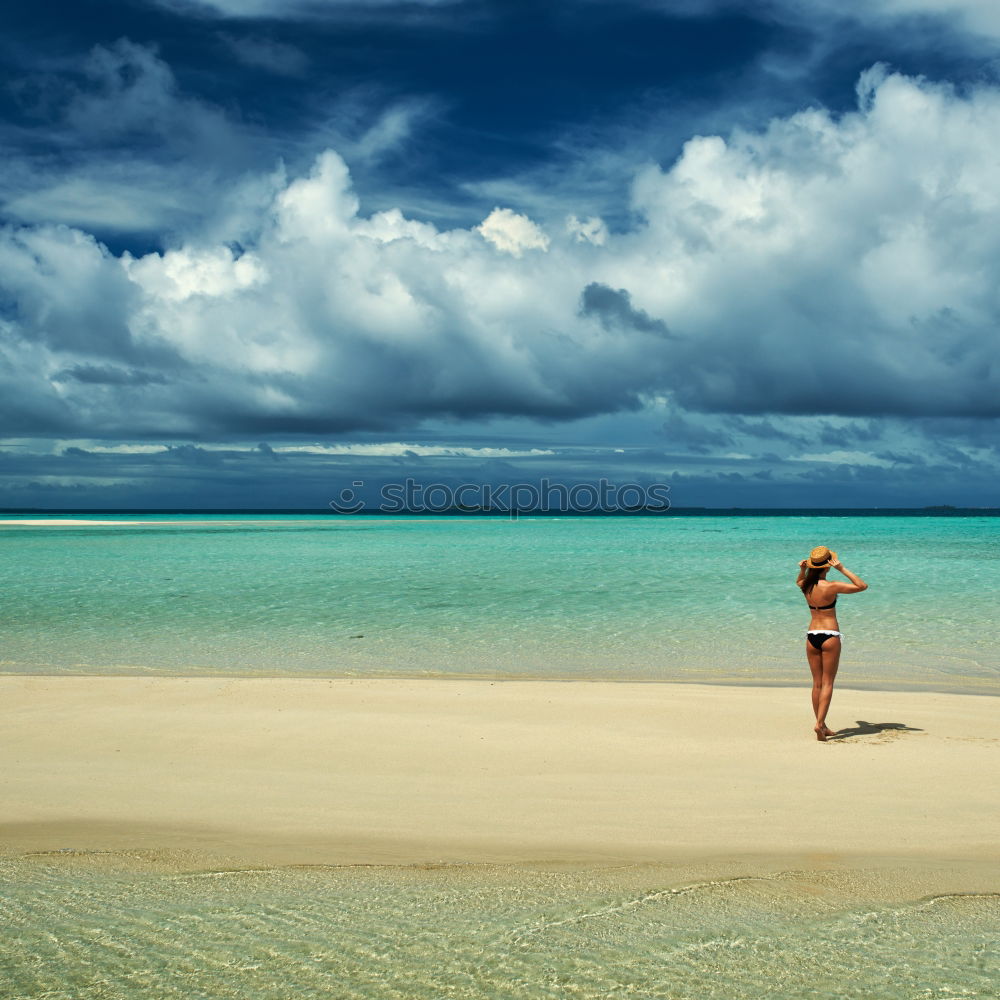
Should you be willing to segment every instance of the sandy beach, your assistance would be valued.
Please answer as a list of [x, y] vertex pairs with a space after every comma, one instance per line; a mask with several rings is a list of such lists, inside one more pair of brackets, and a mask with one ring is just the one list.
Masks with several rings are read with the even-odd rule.
[[145, 522], [121, 520], [96, 520], [71, 518], [46, 518], [42, 519], [0, 519], [0, 527], [71, 527], [113, 525], [133, 525], [152, 522]]
[[1000, 805], [994, 788], [1000, 743], [995, 731], [997, 700], [980, 696], [837, 690], [829, 721], [845, 735], [822, 745], [812, 738], [807, 689], [655, 684], [388, 680], [152, 678], [5, 676], [0, 679], [4, 739], [0, 759], [0, 853], [72, 850], [193, 850], [276, 863], [362, 864], [452, 862], [671, 860], [687, 856], [791, 855], [827, 859], [869, 855], [997, 860]]

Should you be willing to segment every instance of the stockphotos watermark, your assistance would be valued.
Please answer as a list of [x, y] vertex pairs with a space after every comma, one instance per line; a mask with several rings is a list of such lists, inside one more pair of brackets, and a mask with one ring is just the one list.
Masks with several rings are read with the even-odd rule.
[[358, 494], [365, 486], [364, 480], [358, 480], [341, 490], [339, 496], [328, 503], [336, 513], [349, 514], [372, 510], [387, 513], [439, 513], [472, 512], [508, 514], [513, 521], [521, 513], [595, 513], [608, 514], [661, 513], [670, 510], [669, 485], [661, 483], [642, 485], [636, 483], [614, 484], [603, 478], [595, 483], [561, 484], [544, 478], [535, 483], [521, 483], [494, 485], [478, 483], [463, 483], [456, 485], [437, 483], [424, 484], [408, 478], [404, 481], [383, 484], [380, 489], [378, 507], [370, 507]]

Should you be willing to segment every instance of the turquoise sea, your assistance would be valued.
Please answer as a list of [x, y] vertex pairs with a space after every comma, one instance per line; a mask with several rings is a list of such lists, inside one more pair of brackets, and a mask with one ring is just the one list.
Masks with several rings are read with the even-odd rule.
[[[0, 672], [601, 679], [807, 685], [802, 641], [809, 615], [794, 584], [798, 562], [816, 544], [830, 544], [871, 589], [837, 604], [845, 640], [839, 685], [1000, 694], [1000, 658], [989, 634], [998, 592], [992, 581], [1000, 521], [996, 517], [819, 515], [802, 514], [635, 517], [410, 517], [231, 514], [127, 515], [132, 525], [0, 527], [0, 566], [5, 586]], [[0, 856], [0, 995], [17, 1000], [111, 1000], [344, 998], [370, 1000], [669, 998], [673, 1000], [961, 1000], [999, 997], [1000, 874], [995, 864], [928, 859], [848, 864], [840, 858], [717, 860], [600, 867], [475, 865], [253, 867], [180, 853], [81, 851], [70, 846], [52, 853]]]
[[1000, 553], [1000, 519], [992, 517], [802, 515], [610, 517], [455, 517], [259, 515], [128, 515], [135, 525], [0, 528], [0, 568], [6, 589], [0, 672], [358, 676], [443, 676], [799, 684], [807, 676], [803, 647], [809, 612], [794, 583], [798, 562], [816, 544], [828, 544], [871, 585], [867, 592], [843, 598], [837, 609], [844, 641], [840, 685], [1000, 694], [1000, 650], [988, 632], [996, 613], [995, 561]]

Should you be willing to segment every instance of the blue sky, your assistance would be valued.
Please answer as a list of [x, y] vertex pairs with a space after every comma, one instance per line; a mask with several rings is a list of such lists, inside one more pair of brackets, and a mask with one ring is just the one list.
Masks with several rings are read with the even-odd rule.
[[322, 507], [354, 481], [371, 497], [386, 482], [667, 482], [676, 506], [846, 506], [997, 505], [1000, 398], [1000, 8], [990, 0], [616, 0], [413, 0], [109, 0], [5, 5], [0, 124], [0, 506]]

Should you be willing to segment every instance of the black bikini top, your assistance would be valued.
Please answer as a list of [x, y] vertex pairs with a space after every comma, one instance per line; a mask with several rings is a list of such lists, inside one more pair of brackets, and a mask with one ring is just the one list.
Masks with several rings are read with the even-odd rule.
[[834, 607], [836, 603], [836, 597], [833, 602], [827, 605], [823, 606], [815, 606], [808, 604], [808, 608], [815, 610], [823, 610], [830, 609]]

